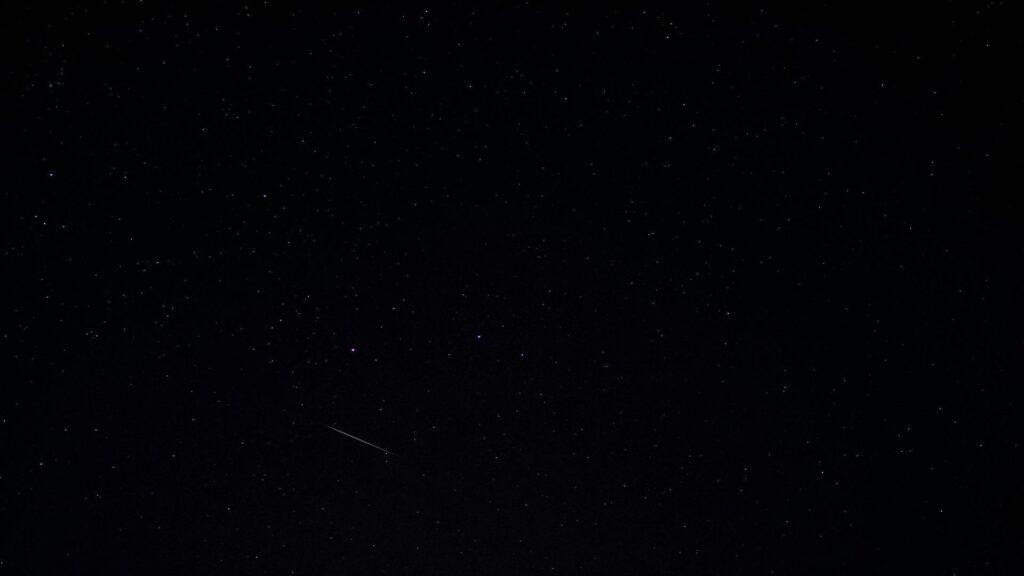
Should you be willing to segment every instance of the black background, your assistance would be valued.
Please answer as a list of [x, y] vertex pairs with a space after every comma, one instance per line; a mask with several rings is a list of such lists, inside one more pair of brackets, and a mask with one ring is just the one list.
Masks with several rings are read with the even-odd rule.
[[[3, 399], [2, 562], [10, 573], [252, 574], [479, 573], [881, 573], [909, 569], [938, 574], [1010, 573], [1020, 559], [1020, 440], [1013, 426], [1021, 347], [1020, 159], [1011, 146], [1019, 136], [1019, 35], [1001, 4], [939, 3], [913, 16], [865, 7], [820, 6], [797, 14], [757, 8], [731, 13], [704, 4], [682, 9], [556, 10], [524, 4], [493, 11], [463, 7], [323, 9], [264, 3], [189, 11], [133, 2], [9, 9], [5, 82], [16, 100], [2, 138], [10, 169], [2, 198], [6, 307]], [[334, 426], [395, 452], [392, 457], [326, 429]]]

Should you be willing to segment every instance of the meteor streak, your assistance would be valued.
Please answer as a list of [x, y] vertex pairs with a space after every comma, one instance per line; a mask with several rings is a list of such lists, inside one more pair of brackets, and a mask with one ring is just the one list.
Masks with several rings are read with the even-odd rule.
[[362, 439], [341, 430], [329, 425], [324, 425], [328, 428], [336, 432], [381, 451], [389, 455], [394, 456], [394, 454], [387, 450], [381, 447], [366, 441]]

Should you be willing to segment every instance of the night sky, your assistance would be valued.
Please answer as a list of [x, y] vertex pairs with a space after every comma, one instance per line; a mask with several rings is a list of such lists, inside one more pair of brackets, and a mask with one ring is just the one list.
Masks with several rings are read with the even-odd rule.
[[332, 9], [264, 2], [187, 11], [146, 2], [84, 2], [77, 5], [6, 9], [4, 92], [2, 216], [4, 303], [0, 572], [15, 574], [1008, 574], [1022, 561], [1019, 407], [1023, 305], [1020, 135], [1020, 34], [1003, 3], [936, 3], [923, 13], [903, 15], [851, 3], [784, 13], [770, 7], [733, 12], [704, 4], [674, 9], [555, 9], [523, 2], [495, 11], [462, 7]]

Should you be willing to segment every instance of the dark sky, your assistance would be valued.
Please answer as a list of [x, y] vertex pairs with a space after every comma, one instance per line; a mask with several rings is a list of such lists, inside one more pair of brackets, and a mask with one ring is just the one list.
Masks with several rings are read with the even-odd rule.
[[[494, 11], [450, 7], [323, 9], [272, 2], [188, 11], [139, 2], [92, 2], [69, 6], [6, 9], [4, 91], [14, 96], [0, 140], [10, 168], [0, 204], [6, 309], [1, 417], [3, 438], [0, 562], [13, 574], [720, 574], [1011, 573], [1021, 558], [1018, 408], [1022, 353], [1020, 164], [1019, 34], [1002, 3], [939, 3], [914, 16], [852, 4], [785, 13], [769, 8], [729, 13], [717, 7], [558, 11], [522, 3]], [[329, 425], [384, 448], [391, 456], [329, 429]]]

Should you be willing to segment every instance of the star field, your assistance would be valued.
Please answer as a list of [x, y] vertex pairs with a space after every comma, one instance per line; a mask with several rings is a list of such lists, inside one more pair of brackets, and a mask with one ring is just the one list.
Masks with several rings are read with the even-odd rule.
[[705, 4], [668, 11], [638, 8], [565, 10], [523, 2], [501, 8], [314, 7], [265, 2], [187, 10], [132, 1], [11, 9], [9, 85], [15, 101], [2, 139], [10, 170], [2, 195], [4, 279], [10, 290], [1, 336], [6, 353], [0, 421], [7, 443], [2, 470], [3, 573], [334, 574], [718, 574], [1009, 573], [1023, 541], [1013, 521], [1020, 503], [1016, 384], [1020, 380], [1020, 166], [1013, 148], [1020, 102], [1013, 80], [1021, 42], [1003, 3], [933, 6], [923, 15], [825, 4], [794, 14], [768, 7], [734, 11]]

